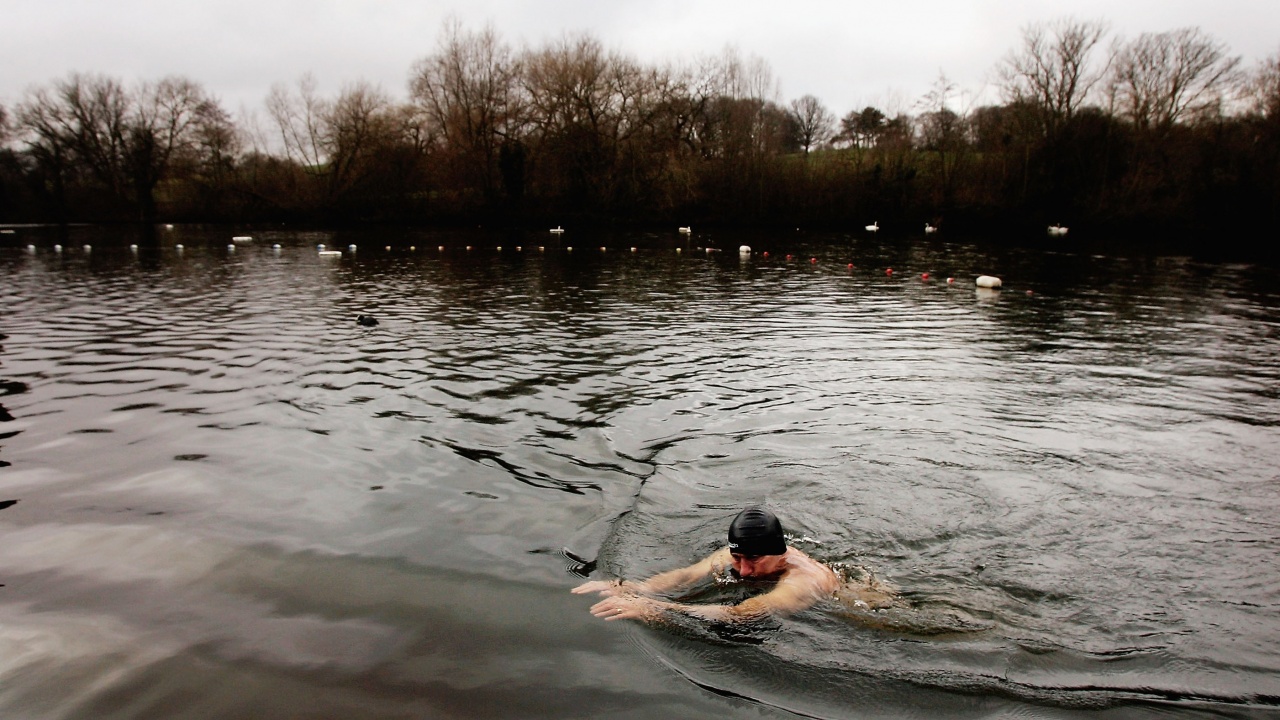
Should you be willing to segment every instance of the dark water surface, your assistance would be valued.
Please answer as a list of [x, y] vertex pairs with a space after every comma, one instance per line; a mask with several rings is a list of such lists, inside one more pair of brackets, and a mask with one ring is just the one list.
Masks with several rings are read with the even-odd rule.
[[[176, 228], [131, 253], [129, 234], [85, 227], [65, 237], [24, 228], [0, 244], [0, 693], [0, 718], [702, 718], [1279, 717], [1280, 705], [1280, 294], [1275, 267], [1041, 249], [1000, 250], [975, 244], [830, 236], [619, 236], [259, 232], [230, 251], [231, 230]], [[802, 549], [828, 562], [864, 566], [899, 588], [911, 607], [883, 617], [827, 605], [743, 634], [686, 623], [657, 628], [592, 619], [561, 548], [597, 562], [593, 577], [637, 577], [695, 560], [718, 546], [729, 518], [748, 501], [769, 503]], [[979, 273], [1003, 276], [1004, 291], [975, 291]], [[317, 243], [358, 252], [322, 259]]]

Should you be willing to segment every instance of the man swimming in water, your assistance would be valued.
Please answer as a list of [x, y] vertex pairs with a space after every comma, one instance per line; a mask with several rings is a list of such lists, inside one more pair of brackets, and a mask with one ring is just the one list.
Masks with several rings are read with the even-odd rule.
[[[831, 598], [842, 586], [842, 580], [831, 568], [786, 543], [781, 524], [774, 514], [762, 508], [747, 508], [735, 517], [728, 530], [728, 544], [694, 565], [662, 573], [643, 581], [591, 581], [574, 588], [572, 592], [578, 594], [598, 593], [605, 598], [591, 607], [592, 614], [605, 620], [634, 619], [652, 621], [671, 611], [711, 621], [733, 621], [757, 619], [769, 615], [783, 615], [801, 611], [824, 599]], [[725, 581], [742, 580], [772, 580], [773, 589], [734, 605], [696, 605], [665, 600], [654, 596], [691, 586], [709, 578]]]

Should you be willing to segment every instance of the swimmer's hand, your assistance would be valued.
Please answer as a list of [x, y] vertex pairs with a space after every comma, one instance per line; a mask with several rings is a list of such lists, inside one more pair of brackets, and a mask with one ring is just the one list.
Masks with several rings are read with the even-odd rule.
[[622, 580], [614, 580], [610, 581], [589, 581], [574, 588], [570, 591], [575, 594], [583, 594], [598, 593], [604, 597], [611, 597], [623, 594], [632, 594], [643, 591], [640, 585]]
[[656, 606], [654, 599], [632, 594], [619, 594], [608, 597], [592, 606], [590, 610], [594, 616], [610, 621], [624, 619], [651, 620], [661, 614], [661, 608]]

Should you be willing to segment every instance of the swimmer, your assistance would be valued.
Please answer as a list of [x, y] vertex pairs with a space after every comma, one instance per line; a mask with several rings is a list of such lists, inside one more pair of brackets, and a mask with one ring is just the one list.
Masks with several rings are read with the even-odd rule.
[[[802, 611], [823, 600], [835, 598], [838, 590], [842, 596], [849, 591], [835, 571], [796, 548], [787, 546], [780, 521], [769, 510], [748, 507], [735, 517], [728, 530], [728, 544], [694, 565], [662, 573], [640, 582], [621, 580], [587, 582], [571, 590], [576, 594], [598, 593], [605, 598], [591, 607], [592, 614], [606, 620], [632, 619], [654, 621], [671, 612], [715, 622], [754, 620], [771, 615], [786, 615]], [[773, 586], [768, 591], [733, 605], [697, 605], [666, 600], [655, 596], [688, 587], [708, 579], [723, 583], [744, 580], [769, 582]], [[877, 602], [879, 598], [867, 597], [867, 606]]]

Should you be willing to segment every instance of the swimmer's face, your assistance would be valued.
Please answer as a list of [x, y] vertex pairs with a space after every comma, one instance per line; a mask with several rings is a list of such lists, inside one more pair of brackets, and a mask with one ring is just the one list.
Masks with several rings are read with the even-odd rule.
[[742, 578], [767, 577], [778, 573], [785, 567], [785, 555], [767, 555], [755, 556], [731, 553], [733, 570]]

